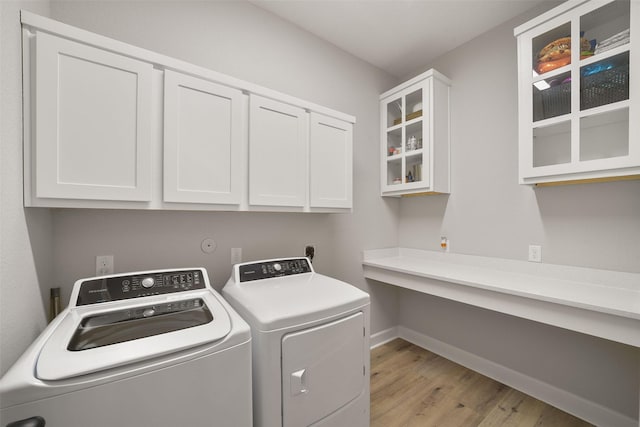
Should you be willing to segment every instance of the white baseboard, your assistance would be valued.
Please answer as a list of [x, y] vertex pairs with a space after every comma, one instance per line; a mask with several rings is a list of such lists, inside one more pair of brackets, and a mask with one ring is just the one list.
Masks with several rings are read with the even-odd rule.
[[394, 327], [387, 329], [371, 335], [370, 338], [370, 348], [373, 349], [395, 339], [399, 337], [398, 331], [398, 327]]
[[371, 338], [372, 348], [381, 345], [398, 337], [439, 355], [520, 391], [598, 426], [609, 427], [638, 427], [640, 422], [625, 415], [576, 395], [488, 360], [446, 343], [407, 328], [402, 326], [398, 326], [375, 334]]

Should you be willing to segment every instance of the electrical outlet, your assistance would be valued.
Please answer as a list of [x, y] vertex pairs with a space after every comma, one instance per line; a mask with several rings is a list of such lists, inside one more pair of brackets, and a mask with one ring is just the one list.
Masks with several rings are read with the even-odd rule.
[[532, 262], [541, 262], [541, 246], [539, 245], [529, 245], [529, 251], [528, 260]]
[[100, 276], [112, 274], [114, 273], [114, 259], [113, 255], [105, 255], [101, 256], [96, 256], [96, 276]]
[[237, 264], [242, 262], [242, 248], [231, 248], [231, 261], [232, 265]]

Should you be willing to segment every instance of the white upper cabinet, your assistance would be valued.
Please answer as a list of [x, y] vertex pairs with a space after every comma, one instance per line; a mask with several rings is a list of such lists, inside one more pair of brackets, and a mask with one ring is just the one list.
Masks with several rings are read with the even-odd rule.
[[608, 1], [583, 0], [565, 3], [515, 29], [518, 42], [519, 112], [519, 183], [544, 185], [617, 179], [640, 178], [640, 127], [638, 105], [640, 86], [637, 75], [640, 67], [640, 57], [631, 51], [640, 30], [640, 3], [626, 0]]
[[[35, 196], [39, 198], [54, 198], [129, 201], [147, 201], [151, 199], [151, 142], [150, 138], [151, 76], [152, 66], [147, 63], [41, 32], [35, 41], [35, 63], [32, 70], [31, 100], [34, 104], [35, 120], [27, 131], [31, 133], [31, 145], [27, 147], [31, 154], [31, 182]], [[24, 198], [28, 205], [30, 197]]]
[[24, 206], [83, 208], [320, 212], [350, 212], [352, 204], [352, 145], [354, 117], [337, 111], [213, 71], [22, 11], [24, 116]]
[[226, 204], [241, 204], [241, 162], [243, 129], [242, 94], [239, 90], [212, 83], [208, 81], [167, 70], [164, 77], [164, 202], [175, 202]]
[[303, 208], [306, 201], [307, 176], [308, 116], [304, 109], [300, 108], [252, 94], [250, 98], [249, 123], [249, 204], [254, 205], [297, 207]]
[[381, 127], [381, 196], [397, 196], [423, 194], [438, 194], [450, 192], [450, 139], [449, 116], [449, 96], [450, 80], [435, 70], [430, 70], [380, 95]]
[[315, 208], [352, 208], [352, 154], [353, 124], [313, 112], [310, 115], [310, 129], [309, 152], [310, 169], [309, 174], [310, 178], [310, 207]]

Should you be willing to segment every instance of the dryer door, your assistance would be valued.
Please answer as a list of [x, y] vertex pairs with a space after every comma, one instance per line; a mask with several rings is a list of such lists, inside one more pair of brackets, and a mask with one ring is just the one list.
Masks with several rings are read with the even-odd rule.
[[338, 410], [363, 393], [365, 374], [365, 362], [364, 335], [364, 314], [359, 312], [331, 323], [284, 335], [282, 342], [282, 384], [283, 426], [306, 426], [312, 424]]

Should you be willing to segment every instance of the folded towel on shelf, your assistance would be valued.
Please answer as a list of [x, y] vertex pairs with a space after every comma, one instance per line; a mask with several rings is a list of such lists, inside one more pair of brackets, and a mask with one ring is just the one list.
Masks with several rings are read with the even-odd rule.
[[612, 49], [619, 46], [629, 43], [630, 39], [630, 31], [631, 30], [627, 29], [600, 42], [596, 46], [594, 53], [595, 54], [601, 53]]

